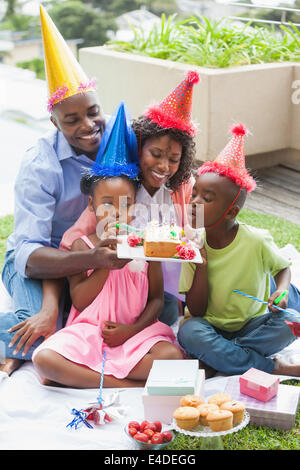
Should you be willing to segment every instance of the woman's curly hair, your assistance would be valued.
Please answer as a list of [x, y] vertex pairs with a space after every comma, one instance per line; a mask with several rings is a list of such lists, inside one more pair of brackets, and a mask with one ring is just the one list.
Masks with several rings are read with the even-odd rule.
[[142, 116], [132, 121], [132, 127], [136, 135], [139, 148], [140, 151], [148, 139], [161, 137], [168, 134], [172, 139], [181, 144], [182, 148], [182, 153], [179, 167], [176, 173], [167, 181], [166, 186], [174, 192], [178, 190], [181, 185], [189, 180], [192, 174], [194, 160], [196, 149], [195, 143], [192, 137], [184, 131], [172, 128], [163, 128], [144, 116]]

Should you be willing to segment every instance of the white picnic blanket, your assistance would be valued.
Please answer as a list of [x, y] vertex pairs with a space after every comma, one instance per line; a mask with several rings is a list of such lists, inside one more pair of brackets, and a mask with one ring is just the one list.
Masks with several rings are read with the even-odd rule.
[[[0, 449], [55, 450], [61, 449], [68, 450], [121, 450], [132, 449], [132, 445], [124, 431], [124, 427], [129, 421], [134, 420], [140, 421], [144, 419], [142, 399], [142, 388], [123, 389], [120, 393], [121, 404], [126, 407], [125, 414], [120, 420], [92, 429], [82, 426], [76, 430], [67, 428], [67, 424], [73, 419], [71, 412], [72, 408], [81, 409], [89, 403], [96, 401], [98, 394], [98, 389], [77, 389], [57, 387], [48, 387], [41, 385], [31, 362], [27, 362], [9, 377], [0, 374]], [[282, 251], [292, 258], [292, 281], [300, 289], [300, 255], [293, 246], [287, 245]], [[228, 377], [220, 375], [205, 381], [204, 389], [206, 398], [213, 393], [225, 391]], [[297, 339], [293, 344], [278, 354], [290, 363], [300, 363], [300, 339]], [[0, 286], [0, 312], [10, 311], [11, 301], [2, 284]], [[117, 390], [114, 389], [104, 389], [103, 396], [104, 398]], [[282, 376], [282, 380], [286, 378]]]

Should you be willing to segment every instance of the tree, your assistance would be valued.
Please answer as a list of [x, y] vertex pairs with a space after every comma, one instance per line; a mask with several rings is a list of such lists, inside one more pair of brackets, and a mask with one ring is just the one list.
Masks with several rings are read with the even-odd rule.
[[149, 11], [159, 16], [164, 12], [167, 16], [176, 12], [177, 8], [176, 0], [113, 0], [109, 1], [105, 0], [92, 0], [93, 7], [99, 8], [103, 11], [112, 12], [115, 16], [119, 16], [124, 13], [138, 9], [139, 9], [143, 6]]
[[87, 6], [79, 0], [74, 0], [58, 4], [49, 10], [49, 14], [60, 32], [65, 39], [84, 39], [80, 47], [94, 46], [103, 44], [109, 39], [107, 35], [108, 30], [116, 31], [116, 25], [111, 15], [106, 13], [100, 13]]
[[11, 15], [14, 14], [18, 3], [18, 0], [6, 0], [7, 7], [5, 15], [5, 19]]

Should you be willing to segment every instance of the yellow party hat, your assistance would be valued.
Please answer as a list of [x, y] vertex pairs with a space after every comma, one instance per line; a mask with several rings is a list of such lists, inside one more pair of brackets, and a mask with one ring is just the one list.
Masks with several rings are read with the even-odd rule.
[[95, 90], [95, 80], [89, 79], [83, 70], [45, 9], [40, 4], [40, 16], [44, 51], [46, 75], [48, 86], [49, 95], [48, 106], [49, 113], [55, 104], [67, 98], [82, 92]]

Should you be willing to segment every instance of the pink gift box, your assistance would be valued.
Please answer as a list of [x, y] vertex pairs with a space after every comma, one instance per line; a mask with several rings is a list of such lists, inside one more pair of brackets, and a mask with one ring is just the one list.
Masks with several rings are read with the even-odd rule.
[[278, 394], [278, 385], [280, 380], [277, 376], [252, 368], [246, 372], [239, 378], [240, 386], [240, 392], [261, 401], [266, 402]]

